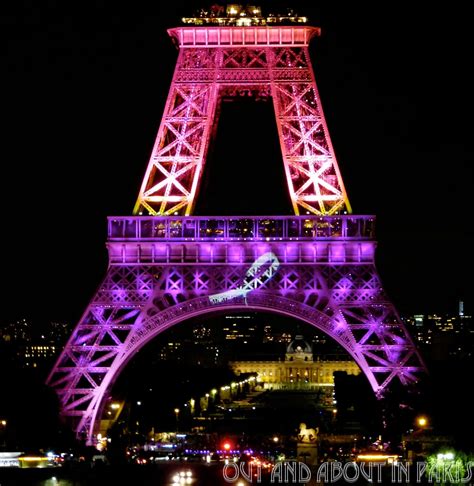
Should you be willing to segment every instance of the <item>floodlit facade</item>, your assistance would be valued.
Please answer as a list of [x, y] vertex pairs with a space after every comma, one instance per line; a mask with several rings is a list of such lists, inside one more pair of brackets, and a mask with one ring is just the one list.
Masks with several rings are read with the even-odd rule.
[[293, 341], [288, 345], [285, 356], [283, 360], [256, 360], [234, 361], [230, 363], [230, 367], [236, 374], [247, 373], [257, 373], [257, 382], [262, 384], [267, 388], [316, 388], [320, 386], [334, 386], [334, 373], [340, 371], [352, 375], [358, 375], [361, 371], [355, 362], [349, 359], [343, 360], [314, 360], [312, 348], [301, 335], [297, 335]]

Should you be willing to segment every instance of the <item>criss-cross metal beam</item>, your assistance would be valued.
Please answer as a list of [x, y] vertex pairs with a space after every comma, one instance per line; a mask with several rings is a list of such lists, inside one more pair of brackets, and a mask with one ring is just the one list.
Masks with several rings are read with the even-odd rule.
[[[212, 136], [215, 131], [216, 113], [222, 97], [249, 91], [269, 93], [273, 99], [289, 194], [295, 214], [329, 215], [351, 211], [327, 129], [308, 53], [308, 42], [318, 30], [310, 27], [220, 28], [218, 41], [211, 35], [201, 38], [202, 28], [189, 27], [170, 30], [170, 34], [180, 43], [180, 51], [163, 117], [134, 211], [135, 214], [166, 215], [191, 215], [194, 206]], [[242, 41], [237, 41], [239, 30], [243, 34]]]

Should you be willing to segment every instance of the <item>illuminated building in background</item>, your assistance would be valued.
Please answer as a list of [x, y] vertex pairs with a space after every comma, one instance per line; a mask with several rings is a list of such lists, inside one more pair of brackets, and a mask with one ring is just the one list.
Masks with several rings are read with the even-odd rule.
[[42, 345], [27, 345], [21, 348], [21, 350], [17, 354], [20, 362], [27, 368], [33, 368], [40, 367], [45, 364], [50, 365], [52, 359], [56, 357], [56, 356], [61, 349], [54, 345], [40, 344]]
[[37, 323], [24, 318], [9, 323], [0, 327], [0, 342], [3, 346], [3, 351], [9, 359], [13, 359], [16, 365], [22, 368], [50, 367], [53, 360], [63, 348], [65, 344], [70, 330], [68, 325], [64, 323], [52, 322], [45, 324]]
[[289, 331], [274, 330], [271, 325], [265, 325], [263, 329], [263, 343], [290, 343], [292, 339], [292, 335]]
[[257, 381], [267, 388], [312, 388], [320, 386], [334, 386], [334, 372], [343, 371], [351, 375], [358, 375], [361, 371], [355, 362], [349, 359], [340, 361], [324, 360], [314, 360], [311, 346], [301, 335], [297, 335], [294, 340], [290, 342], [287, 348], [284, 361], [236, 361], [229, 364], [232, 370], [238, 375], [242, 373], [257, 373]]
[[54, 321], [45, 324], [37, 323], [25, 318], [23, 318], [0, 326], [0, 340], [13, 345], [24, 345], [28, 343], [54, 345], [59, 348], [65, 344], [70, 332], [70, 328], [67, 323]]
[[180, 361], [182, 357], [182, 342], [168, 342], [161, 348], [160, 355], [160, 359], [166, 361]]
[[31, 342], [34, 328], [32, 322], [25, 318], [23, 318], [9, 323], [0, 328], [1, 337], [5, 343], [27, 343]]
[[426, 357], [435, 361], [456, 360], [462, 360], [471, 359], [474, 355], [474, 328], [471, 315], [466, 314], [462, 304], [462, 316], [460, 305], [456, 314], [440, 314], [436, 313], [428, 314], [419, 314], [404, 317], [403, 320], [406, 324], [409, 327], [417, 345], [423, 352]]
[[253, 341], [257, 331], [257, 327], [254, 316], [242, 315], [236, 315], [234, 316], [225, 316], [225, 322], [222, 330], [225, 340], [234, 342], [236, 344], [247, 344]]

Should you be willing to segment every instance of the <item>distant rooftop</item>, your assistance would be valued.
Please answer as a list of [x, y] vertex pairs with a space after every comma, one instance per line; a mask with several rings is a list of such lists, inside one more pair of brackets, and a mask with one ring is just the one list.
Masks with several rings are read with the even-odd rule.
[[252, 26], [292, 25], [297, 24], [306, 24], [308, 21], [307, 17], [300, 16], [292, 8], [283, 13], [269, 13], [263, 16], [261, 7], [252, 5], [230, 4], [223, 6], [216, 4], [206, 9], [201, 9], [192, 17], [186, 17], [182, 18], [183, 24], [192, 26], [201, 25], [228, 26], [237, 26], [241, 27]]

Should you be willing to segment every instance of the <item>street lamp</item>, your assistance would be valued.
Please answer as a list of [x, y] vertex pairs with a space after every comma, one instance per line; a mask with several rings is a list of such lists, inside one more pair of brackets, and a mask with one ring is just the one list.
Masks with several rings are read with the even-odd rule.
[[2, 436], [3, 436], [3, 441], [1, 445], [4, 449], [6, 446], [6, 432], [5, 434], [7, 424], [7, 420], [3, 419], [0, 422], [1, 427], [0, 431]]
[[416, 423], [419, 428], [426, 428], [428, 424], [428, 419], [424, 416], [420, 416], [416, 418]]
[[174, 412], [176, 416], [176, 433], [178, 432], [178, 428], [179, 418], [180, 409], [175, 407]]

